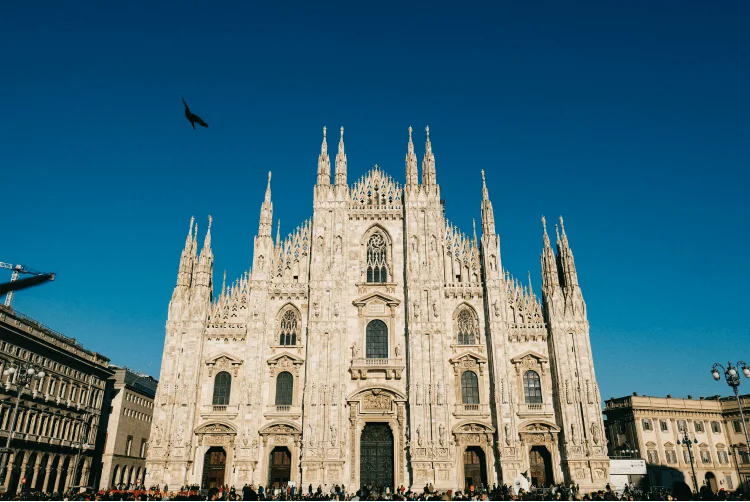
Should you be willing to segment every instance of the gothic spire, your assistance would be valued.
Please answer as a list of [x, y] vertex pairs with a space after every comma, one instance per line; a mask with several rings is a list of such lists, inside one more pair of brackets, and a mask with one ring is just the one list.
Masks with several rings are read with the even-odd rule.
[[208, 219], [209, 222], [208, 225], [207, 233], [205, 237], [203, 247], [201, 251], [199, 260], [202, 265], [204, 260], [205, 259], [213, 259], [213, 256], [211, 248], [211, 232], [212, 218], [209, 214]]
[[222, 297], [225, 296], [226, 288], [226, 270], [224, 270], [223, 275], [222, 287], [221, 294]]
[[494, 235], [496, 232], [495, 227], [494, 212], [492, 204], [489, 199], [488, 190], [486, 184], [484, 169], [481, 171], [482, 179], [482, 195], [483, 195], [481, 208], [482, 220], [482, 229], [483, 235]]
[[320, 185], [330, 185], [330, 159], [328, 154], [326, 134], [326, 127], [323, 127], [323, 138], [321, 148], [321, 152], [319, 155], [318, 161], [317, 184]]
[[273, 208], [271, 200], [271, 173], [269, 170], [268, 177], [268, 183], [266, 188], [264, 201], [261, 207], [258, 237], [271, 237], [272, 219], [272, 210]]
[[426, 128], [426, 146], [425, 155], [422, 166], [423, 174], [422, 183], [425, 185], [431, 186], [436, 184], [436, 180], [435, 159], [432, 151], [432, 147], [429, 134], [429, 125]]
[[561, 234], [558, 232], [557, 239], [557, 243], [558, 255], [562, 270], [562, 274], [564, 281], [564, 287], [578, 286], [577, 274], [572, 251], [569, 245], [568, 239], [565, 231], [563, 219], [561, 215], [559, 219]]
[[276, 244], [276, 248], [280, 246], [280, 219], [278, 219], [277, 222]]
[[[177, 282], [177, 286], [190, 287], [193, 267], [194, 266], [196, 249], [194, 235], [193, 237], [194, 217], [191, 217], [189, 230], [183, 250], [181, 254]], [[195, 231], [197, 235], [197, 225]]]
[[417, 159], [412, 138], [412, 133], [413, 129], [410, 125], [408, 129], [409, 136], [406, 160], [406, 186], [417, 186], [419, 182], [418, 177]]
[[559, 287], [559, 280], [556, 261], [547, 232], [546, 224], [546, 220], [544, 216], [542, 216], [544, 248], [541, 257], [541, 262], [543, 283], [542, 285], [543, 289]]
[[338, 151], [336, 156], [335, 171], [335, 186], [345, 186], [347, 183], [347, 161], [344, 148], [344, 129], [343, 125], [340, 129], [340, 139], [338, 147]]
[[476, 223], [475, 219], [472, 219], [473, 231], [473, 243], [476, 248], [477, 245], [477, 238], [476, 227]]

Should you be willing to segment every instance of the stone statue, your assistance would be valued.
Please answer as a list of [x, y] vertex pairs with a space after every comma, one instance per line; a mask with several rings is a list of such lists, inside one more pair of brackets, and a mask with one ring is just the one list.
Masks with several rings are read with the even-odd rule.
[[400, 342], [395, 348], [395, 356], [398, 357], [400, 356], [402, 349]]
[[352, 357], [355, 358], [358, 356], [359, 352], [358, 342], [357, 344], [356, 340], [352, 345], [351, 347], [352, 351]]
[[418, 426], [416, 430], [417, 440], [418, 447], [423, 445], [423, 441], [421, 431], [421, 426]]
[[340, 305], [338, 301], [334, 302], [334, 316], [337, 317], [339, 316], [339, 307]]
[[433, 315], [435, 319], [439, 318], [439, 310], [438, 306], [437, 301], [434, 301], [432, 305], [433, 311]]
[[575, 428], [574, 424], [571, 424], [571, 441], [574, 445], [577, 441], [575, 429]]
[[331, 442], [331, 446], [335, 446], [337, 434], [337, 429], [335, 424], [330, 425]]
[[499, 317], [500, 313], [500, 309], [498, 300], [495, 300], [495, 302], [493, 304], [494, 309], [495, 317]]
[[597, 424], [593, 423], [591, 427], [591, 431], [592, 439], [595, 445], [598, 445], [600, 440], [599, 435], [599, 428]]
[[510, 446], [512, 442], [510, 427], [507, 423], [504, 427], [505, 435], [505, 441], [507, 446]]
[[415, 318], [419, 318], [420, 313], [419, 310], [420, 309], [418, 300], [414, 300], [413, 303], [414, 316]]
[[439, 442], [440, 446], [444, 446], [445, 444], [445, 428], [442, 422], [439, 426]]

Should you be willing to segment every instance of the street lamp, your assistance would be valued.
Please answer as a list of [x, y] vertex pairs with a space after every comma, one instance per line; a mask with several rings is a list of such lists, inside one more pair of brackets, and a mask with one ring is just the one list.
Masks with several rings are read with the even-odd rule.
[[30, 383], [37, 379], [42, 379], [45, 375], [44, 370], [37, 370], [32, 364], [26, 364], [22, 367], [11, 366], [3, 371], [3, 376], [10, 378], [8, 384], [15, 383], [16, 387], [16, 400], [11, 418], [8, 435], [5, 446], [2, 450], [2, 458], [0, 461], [0, 479], [5, 480], [5, 477], [10, 449], [10, 443], [15, 431], [15, 425], [18, 409], [23, 392], [28, 387]]
[[725, 378], [728, 385], [732, 387], [737, 401], [747, 447], [750, 451], [750, 438], [745, 420], [742, 404], [739, 395], [738, 388], [741, 382], [737, 367], [741, 366], [742, 372], [746, 378], [750, 378], [750, 367], [743, 361], [738, 361], [735, 368], [730, 361], [726, 369], [718, 363], [714, 364], [711, 372], [714, 380], [719, 381], [720, 379], [720, 374], [717, 368], [721, 368], [724, 372]]
[[694, 458], [692, 452], [692, 448], [693, 444], [697, 444], [699, 440], [695, 439], [691, 440], [688, 432], [686, 427], [682, 432], [683, 436], [682, 440], [679, 439], [676, 441], [677, 445], [681, 445], [686, 446], [688, 450], [692, 473], [695, 494], [698, 492], [697, 478], [695, 473]]

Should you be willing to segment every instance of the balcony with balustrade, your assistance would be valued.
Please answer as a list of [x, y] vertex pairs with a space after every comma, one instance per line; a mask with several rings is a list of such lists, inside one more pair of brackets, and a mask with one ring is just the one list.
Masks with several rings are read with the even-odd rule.
[[453, 413], [455, 417], [489, 417], [489, 404], [464, 404], [460, 403], [455, 405], [454, 413]]
[[203, 405], [201, 408], [201, 414], [202, 418], [212, 418], [217, 419], [221, 418], [230, 419], [237, 418], [239, 405]]
[[271, 420], [276, 419], [297, 420], [301, 418], [301, 407], [293, 405], [268, 405], [264, 413], [264, 418]]
[[360, 379], [365, 380], [371, 374], [378, 376], [384, 375], [387, 380], [394, 379], [398, 380], [402, 378], [402, 375], [405, 368], [405, 363], [403, 358], [357, 358], [352, 360], [350, 371], [352, 379], [356, 380]]
[[538, 417], [549, 416], [553, 415], [553, 410], [551, 405], [546, 403], [518, 403], [518, 414], [520, 418], [533, 417]]

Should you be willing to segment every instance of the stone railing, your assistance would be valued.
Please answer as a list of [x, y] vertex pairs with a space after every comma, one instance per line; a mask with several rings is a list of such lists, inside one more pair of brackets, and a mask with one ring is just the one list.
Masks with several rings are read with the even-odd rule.
[[404, 358], [357, 358], [352, 360], [350, 370], [353, 379], [366, 379], [369, 372], [376, 372], [380, 374], [384, 372], [386, 379], [401, 379], [405, 367]]

